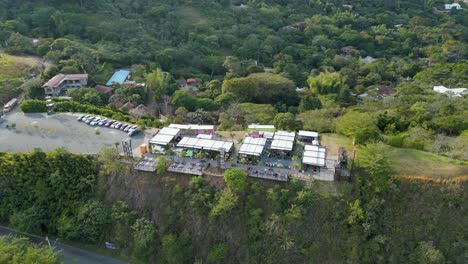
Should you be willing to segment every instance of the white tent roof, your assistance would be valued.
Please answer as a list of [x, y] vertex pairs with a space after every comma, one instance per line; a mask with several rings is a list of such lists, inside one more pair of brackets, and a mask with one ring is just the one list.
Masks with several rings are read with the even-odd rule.
[[158, 134], [171, 135], [176, 136], [180, 131], [181, 130], [177, 128], [165, 127], [161, 129], [158, 133]]
[[189, 137], [184, 137], [177, 145], [177, 147], [188, 148], [189, 148], [218, 151], [222, 149], [229, 152], [232, 148], [233, 147], [233, 143], [231, 142], [214, 140], [210, 139], [205, 139]]
[[295, 137], [295, 132], [279, 131], [277, 131], [274, 135], [273, 139], [287, 141], [294, 141]]
[[284, 150], [288, 151], [292, 151], [293, 147], [293, 145], [294, 141], [285, 140], [273, 139], [271, 147], [271, 149]]
[[171, 135], [158, 134], [154, 136], [149, 142], [154, 144], [163, 145], [165, 146], [166, 145], [175, 137]]
[[326, 151], [325, 147], [310, 145], [305, 145], [304, 151], [303, 158], [302, 162], [305, 164], [319, 166], [325, 166]]
[[261, 138], [245, 137], [243, 143], [240, 147], [239, 152], [241, 154], [257, 156], [260, 156], [263, 151], [264, 147], [266, 143], [266, 138]]
[[247, 127], [250, 129], [275, 129], [275, 126], [273, 125], [262, 125], [256, 124], [252, 124]]
[[172, 141], [175, 136], [177, 136], [180, 131], [180, 129], [165, 127], [164, 126], [151, 140], [150, 138], [149, 143], [166, 146], [168, 143]]
[[318, 137], [318, 132], [310, 131], [308, 131], [300, 130], [298, 133], [299, 136], [308, 137], [316, 137], [314, 138]]
[[212, 139], [213, 135], [205, 134], [199, 134], [198, 133], [197, 138], [206, 139]]
[[214, 126], [212, 125], [205, 125], [187, 124], [170, 124], [169, 127], [171, 128], [175, 128], [187, 130], [189, 129], [196, 130], [214, 130]]

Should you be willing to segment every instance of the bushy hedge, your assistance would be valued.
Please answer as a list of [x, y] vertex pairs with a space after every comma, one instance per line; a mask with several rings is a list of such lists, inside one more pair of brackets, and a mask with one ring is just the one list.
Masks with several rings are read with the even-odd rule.
[[24, 100], [20, 105], [20, 109], [25, 113], [30, 113], [47, 112], [47, 110], [48, 110], [46, 101], [31, 99], [33, 100]]
[[87, 104], [81, 104], [77, 102], [71, 101], [60, 101], [56, 103], [56, 112], [78, 112], [83, 113], [94, 114], [99, 115], [117, 120], [126, 122], [130, 121], [131, 117], [127, 114], [110, 109]]

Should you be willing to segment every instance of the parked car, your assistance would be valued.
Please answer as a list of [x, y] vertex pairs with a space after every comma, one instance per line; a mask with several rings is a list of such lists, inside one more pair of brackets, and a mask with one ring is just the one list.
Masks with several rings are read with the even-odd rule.
[[101, 119], [99, 118], [97, 118], [95, 119], [89, 123], [89, 124], [93, 126], [98, 124], [99, 123]]
[[111, 120], [107, 122], [106, 123], [104, 126], [109, 127], [116, 122], [113, 120]]
[[132, 128], [132, 127], [133, 126], [129, 125], [122, 131], [126, 132], [130, 131], [128, 130]]
[[102, 126], [107, 123], [108, 119], [106, 118], [102, 119], [101, 119], [98, 124], [100, 126]]
[[123, 124], [120, 128], [120, 130], [124, 131], [124, 129], [129, 125], [127, 124]]
[[96, 117], [90, 116], [84, 121], [87, 125], [88, 124], [93, 121]]
[[127, 135], [131, 137], [132, 136], [136, 134], [141, 130], [137, 129], [130, 129], [127, 134]]
[[77, 121], [81, 121], [86, 115], [80, 115], [79, 117], [78, 115]]
[[115, 127], [116, 129], [120, 129], [120, 128], [122, 125], [122, 123], [118, 123]]

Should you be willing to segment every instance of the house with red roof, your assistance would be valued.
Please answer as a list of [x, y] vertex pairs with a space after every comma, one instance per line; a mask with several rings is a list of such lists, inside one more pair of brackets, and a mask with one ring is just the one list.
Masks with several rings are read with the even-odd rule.
[[100, 85], [96, 85], [95, 88], [99, 93], [104, 94], [110, 96], [112, 94], [113, 90], [113, 88], [106, 86]]
[[134, 106], [130, 101], [126, 103], [121, 107], [121, 109], [124, 108], [128, 110], [130, 110], [134, 108]]

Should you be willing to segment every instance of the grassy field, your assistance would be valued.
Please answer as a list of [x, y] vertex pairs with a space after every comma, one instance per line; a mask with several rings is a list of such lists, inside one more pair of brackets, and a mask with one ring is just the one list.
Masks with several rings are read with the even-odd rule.
[[[457, 160], [435, 155], [435, 154], [417, 150], [411, 149], [398, 148], [390, 147], [391, 150], [388, 154], [391, 160], [393, 170], [400, 176], [408, 178], [414, 177], [415, 178], [427, 177], [440, 178], [468, 177], [468, 162], [464, 162]], [[353, 149], [352, 140], [346, 137], [336, 134], [321, 134], [321, 143], [327, 147], [328, 155], [336, 155], [340, 146], [344, 146], [348, 151], [348, 153], [351, 155]], [[357, 155], [359, 155], [359, 151], [358, 149]]]
[[0, 104], [2, 105], [12, 98], [17, 96], [22, 91], [18, 88], [23, 84], [24, 80], [30, 78], [29, 74], [36, 71], [36, 72], [43, 67], [43, 63], [41, 59], [36, 57], [26, 56], [13, 56], [2, 53], [0, 53]]
[[41, 59], [35, 57], [25, 56], [14, 56], [6, 54], [0, 53], [0, 80], [4, 80], [18, 78], [26, 77], [33, 70], [41, 67], [42, 63]]

